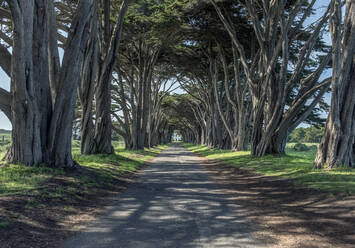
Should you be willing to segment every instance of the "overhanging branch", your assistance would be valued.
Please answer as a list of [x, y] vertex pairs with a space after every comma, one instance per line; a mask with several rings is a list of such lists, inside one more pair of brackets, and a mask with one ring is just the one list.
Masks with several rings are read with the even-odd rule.
[[7, 91], [1, 88], [0, 89], [0, 110], [4, 112], [4, 113], [11, 122], [11, 96], [10, 92]]

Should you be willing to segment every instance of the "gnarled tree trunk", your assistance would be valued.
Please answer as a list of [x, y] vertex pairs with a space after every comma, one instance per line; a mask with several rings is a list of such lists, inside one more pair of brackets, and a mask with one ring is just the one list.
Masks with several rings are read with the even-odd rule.
[[[112, 131], [111, 108], [111, 88], [112, 74], [116, 64], [118, 51], [120, 43], [123, 24], [123, 20], [128, 8], [129, 0], [124, 0], [121, 6], [117, 22], [109, 42], [108, 47], [100, 68], [96, 91], [95, 93], [96, 103], [96, 115], [95, 132], [93, 153], [109, 154], [114, 153], [114, 149], [112, 145]], [[110, 27], [109, 16], [109, 11], [105, 15], [107, 18], [105, 25], [106, 28]], [[105, 35], [107, 38], [107, 30]]]
[[57, 31], [52, 1], [38, 0], [8, 0], [11, 11], [14, 29], [14, 35], [11, 74], [11, 118], [13, 126], [12, 145], [5, 158], [11, 162], [29, 165], [37, 165], [43, 163], [54, 166], [73, 167], [75, 164], [71, 156], [71, 139], [75, 94], [82, 58], [82, 52], [86, 46], [88, 27], [91, 14], [92, 1], [81, 0], [78, 5], [78, 10], [73, 19], [63, 60], [63, 66], [59, 69], [59, 61], [53, 52], [57, 46], [57, 39], [53, 40], [52, 33]]
[[92, 24], [92, 28], [90, 31], [90, 36], [88, 45], [85, 50], [84, 59], [83, 65], [81, 71], [81, 76], [78, 89], [78, 97], [81, 105], [82, 111], [80, 123], [81, 143], [81, 154], [90, 154], [94, 148], [94, 134], [93, 109], [93, 105], [95, 88], [95, 84], [97, 80], [98, 72], [98, 58], [99, 53], [98, 40], [98, 3], [96, 0], [94, 4]]
[[65, 51], [63, 58], [62, 65], [57, 82], [60, 82], [57, 87], [53, 105], [53, 112], [49, 129], [48, 142], [48, 146], [50, 153], [49, 164], [56, 167], [62, 166], [67, 167], [75, 167], [76, 165], [72, 158], [72, 134], [74, 113], [76, 98], [76, 94], [81, 70], [84, 57], [84, 52], [88, 43], [90, 27], [90, 21], [93, 13], [92, 12], [93, 1], [82, 0], [79, 2], [78, 9], [73, 19], [73, 20], [66, 44]]
[[355, 166], [354, 150], [355, 128], [355, 36], [355, 4], [353, 0], [346, 0], [346, 11], [344, 25], [343, 36], [341, 36], [342, 32], [341, 27], [341, 0], [332, 0], [332, 10], [330, 24], [330, 29], [333, 45], [333, 61], [332, 92], [331, 107], [326, 125], [325, 133], [319, 146], [314, 164], [314, 168], [331, 168], [343, 166]]
[[[39, 99], [38, 92], [41, 82], [35, 80], [33, 61], [34, 56], [39, 54], [34, 54], [40, 50], [33, 50], [34, 39], [40, 38], [35, 35], [39, 32], [34, 32], [34, 25], [37, 24], [34, 19], [35, 9], [35, 0], [24, 1], [9, 1], [9, 5], [11, 10], [14, 27], [14, 34], [11, 81], [11, 94], [12, 98], [11, 105], [11, 117], [13, 126], [12, 135], [12, 146], [4, 159], [14, 163], [22, 163], [26, 165], [36, 165], [43, 162], [42, 149], [42, 143], [40, 131], [42, 115], [39, 109]], [[43, 27], [36, 27], [35, 29], [40, 29]]]

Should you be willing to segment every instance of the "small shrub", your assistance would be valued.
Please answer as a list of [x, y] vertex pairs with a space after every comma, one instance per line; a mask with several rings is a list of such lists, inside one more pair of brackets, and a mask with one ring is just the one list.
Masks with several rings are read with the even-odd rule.
[[294, 145], [293, 149], [296, 151], [301, 151], [299, 152], [304, 151], [309, 151], [310, 149], [311, 148], [306, 145], [301, 143], [298, 143]]

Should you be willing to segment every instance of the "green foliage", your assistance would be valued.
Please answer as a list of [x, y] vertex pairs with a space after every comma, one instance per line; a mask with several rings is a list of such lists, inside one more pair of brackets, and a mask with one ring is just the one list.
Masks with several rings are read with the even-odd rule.
[[313, 165], [316, 149], [312, 149], [308, 151], [300, 152], [287, 149], [287, 155], [276, 157], [270, 155], [259, 158], [251, 157], [249, 152], [235, 152], [228, 150], [211, 149], [200, 145], [185, 144], [183, 145], [192, 151], [211, 159], [219, 160], [238, 168], [247, 169], [266, 176], [278, 176], [283, 178], [292, 179], [296, 185], [333, 192], [339, 192], [351, 194], [355, 194], [355, 169], [351, 169], [345, 168], [327, 171], [325, 170], [314, 170]]
[[192, 105], [195, 104], [192, 96], [188, 94], [176, 94], [165, 97], [162, 103], [162, 107], [163, 111], [167, 118], [170, 126], [173, 126], [177, 129], [182, 130], [188, 129], [187, 123], [192, 120], [195, 120], [194, 111], [193, 113]]
[[324, 133], [324, 127], [319, 127], [311, 126], [313, 127], [303, 128], [298, 128], [293, 131], [290, 135], [289, 140], [289, 142], [304, 143], [320, 143]]
[[130, 4], [125, 20], [125, 26], [126, 32], [133, 33], [140, 37], [144, 36], [146, 41], [155, 42], [165, 39], [167, 34], [180, 27], [181, 23], [179, 9], [189, 1], [183, 0], [138, 0]]

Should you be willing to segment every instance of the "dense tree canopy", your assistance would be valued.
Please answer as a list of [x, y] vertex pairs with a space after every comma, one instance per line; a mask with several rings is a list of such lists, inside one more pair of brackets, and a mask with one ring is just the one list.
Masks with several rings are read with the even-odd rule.
[[[344, 105], [352, 109], [341, 110], [338, 99], [346, 99], [345, 90], [353, 88], [345, 83], [352, 83], [354, 44], [354, 7], [352, 1], [346, 1], [345, 20], [341, 18], [341, 1], [333, 0], [315, 17], [315, 0], [244, 1], [240, 0], [194, 0], [148, 0], [93, 1], [45, 0], [15, 1], [0, 1], [0, 16], [2, 23], [0, 35], [0, 66], [11, 79], [11, 92], [0, 89], [0, 108], [12, 122], [13, 130], [12, 147], [6, 156], [7, 160], [29, 164], [49, 163], [58, 166], [75, 166], [71, 158], [71, 143], [73, 120], [79, 121], [82, 154], [104, 153], [109, 154], [114, 152], [111, 140], [113, 131], [123, 137], [127, 149], [141, 149], [170, 141], [173, 130], [179, 130], [185, 141], [194, 142], [225, 149], [246, 150], [250, 148], [253, 156], [284, 153], [287, 141], [302, 130], [293, 131], [302, 123], [321, 126], [324, 122], [323, 114], [329, 107], [323, 96], [332, 89], [331, 114], [327, 122], [326, 137], [322, 144], [323, 148], [331, 140], [330, 136], [338, 130], [332, 123], [352, 122], [333, 113], [341, 111], [351, 112], [354, 104], [350, 99]], [[350, 138], [343, 141], [349, 145], [341, 149], [341, 156], [348, 156], [340, 162], [332, 154], [332, 164], [350, 163], [354, 140], [351, 126], [347, 126], [342, 134], [338, 134], [336, 140], [345, 133]], [[329, 27], [333, 42], [332, 46], [325, 43], [323, 38]], [[324, 164], [326, 155], [319, 152], [316, 164]], [[332, 78], [324, 77], [324, 71], [332, 67], [333, 73]], [[186, 93], [179, 95], [173, 93], [178, 89]], [[334, 142], [333, 150], [340, 149]]]

